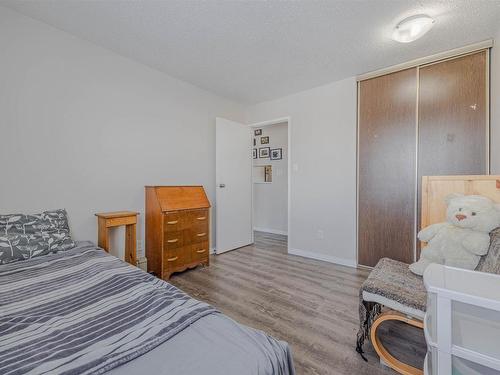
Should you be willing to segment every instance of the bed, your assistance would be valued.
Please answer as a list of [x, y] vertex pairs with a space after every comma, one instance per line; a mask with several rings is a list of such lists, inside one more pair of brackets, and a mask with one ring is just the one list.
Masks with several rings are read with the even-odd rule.
[[143, 373], [179, 375], [198, 374], [285, 375], [294, 374], [291, 352], [287, 343], [273, 338], [263, 332], [238, 324], [209, 305], [190, 297], [174, 286], [116, 258], [88, 242], [77, 242], [73, 249], [0, 266], [0, 374], [98, 374], [129, 375]]

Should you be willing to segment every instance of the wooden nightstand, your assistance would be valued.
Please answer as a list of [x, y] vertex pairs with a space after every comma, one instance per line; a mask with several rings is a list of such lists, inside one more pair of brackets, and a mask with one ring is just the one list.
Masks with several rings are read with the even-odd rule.
[[126, 229], [125, 234], [125, 261], [135, 266], [136, 264], [136, 225], [138, 212], [126, 211], [119, 211], [115, 212], [99, 213], [94, 214], [98, 217], [98, 246], [109, 252], [109, 228], [117, 227], [125, 225]]

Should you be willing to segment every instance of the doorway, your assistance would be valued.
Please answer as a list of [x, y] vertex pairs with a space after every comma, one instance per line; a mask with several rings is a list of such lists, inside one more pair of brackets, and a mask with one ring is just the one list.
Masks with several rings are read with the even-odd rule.
[[[258, 230], [258, 240], [267, 235], [267, 240], [279, 240], [282, 248], [288, 249], [288, 238], [291, 234], [290, 225], [291, 148], [290, 142], [291, 123], [289, 117], [247, 125], [221, 118], [216, 118], [216, 198], [214, 207], [215, 225], [215, 253], [219, 254], [255, 243], [254, 228]], [[270, 199], [269, 193], [276, 190], [276, 198]]]
[[254, 245], [264, 249], [269, 248], [274, 244], [281, 244], [280, 249], [287, 248], [289, 231], [289, 119], [282, 119], [263, 123], [254, 124], [250, 126], [252, 130], [252, 221], [254, 240]]

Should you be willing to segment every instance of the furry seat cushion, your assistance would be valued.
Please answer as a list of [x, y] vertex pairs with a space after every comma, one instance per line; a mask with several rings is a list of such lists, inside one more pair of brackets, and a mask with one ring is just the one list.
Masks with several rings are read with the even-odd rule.
[[398, 311], [403, 312], [422, 319], [425, 313], [427, 295], [423, 280], [421, 276], [416, 275], [410, 271], [408, 264], [387, 258], [381, 258], [368, 277], [362, 285], [360, 289], [359, 300], [359, 311], [360, 327], [357, 336], [356, 350], [365, 359], [362, 348], [365, 340], [369, 337], [371, 326], [373, 322], [381, 312], [382, 305], [387, 306]]
[[[410, 271], [406, 263], [386, 258], [382, 258], [377, 264], [367, 279], [363, 284], [362, 288], [365, 301], [367, 295], [375, 296], [379, 296], [388, 301], [387, 305], [401, 306], [398, 311], [404, 312], [410, 315], [422, 318], [425, 312], [426, 306], [426, 290], [424, 286], [422, 277], [414, 274]], [[376, 299], [371, 302], [379, 302]]]

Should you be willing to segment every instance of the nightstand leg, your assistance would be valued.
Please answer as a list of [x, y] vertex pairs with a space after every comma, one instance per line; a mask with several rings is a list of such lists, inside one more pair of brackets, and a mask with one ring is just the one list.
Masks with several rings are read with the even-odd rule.
[[109, 252], [109, 236], [108, 229], [106, 225], [106, 220], [101, 218], [99, 218], [98, 223], [98, 246], [108, 252]]
[[130, 225], [126, 225], [126, 231], [125, 236], [126, 234], [125, 253], [125, 260], [129, 263], [135, 266], [136, 264], [136, 224], [128, 224]]

